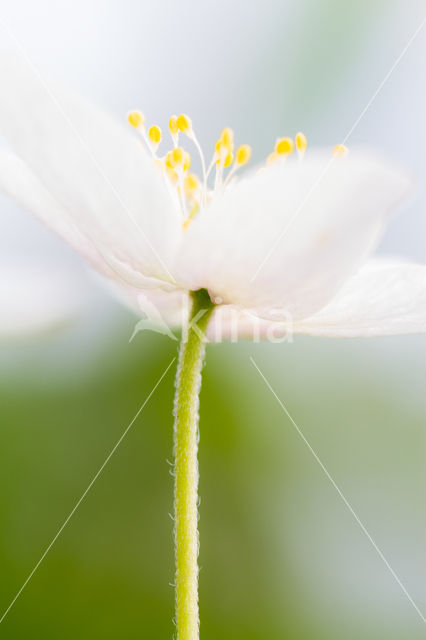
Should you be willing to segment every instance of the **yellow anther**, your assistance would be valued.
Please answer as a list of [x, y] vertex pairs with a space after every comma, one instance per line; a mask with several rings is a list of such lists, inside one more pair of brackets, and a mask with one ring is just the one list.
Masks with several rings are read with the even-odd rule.
[[184, 133], [189, 134], [192, 130], [192, 122], [188, 115], [184, 114], [182, 114], [178, 116], [176, 123], [179, 130]]
[[149, 139], [153, 145], [157, 147], [161, 141], [162, 137], [162, 133], [160, 128], [156, 125], [150, 127], [148, 131], [148, 135]]
[[183, 168], [184, 172], [187, 172], [189, 169], [191, 165], [191, 157], [189, 153], [187, 152], [184, 153], [183, 164]]
[[307, 147], [307, 140], [305, 135], [301, 132], [300, 132], [296, 134], [295, 139], [296, 147], [298, 152], [300, 153], [304, 153]]
[[179, 131], [178, 120], [178, 119], [176, 115], [172, 115], [169, 120], [169, 128], [170, 132], [173, 136], [177, 135]]
[[[223, 130], [221, 137], [216, 143], [215, 146], [216, 163], [223, 167], [227, 167], [231, 165], [234, 159], [233, 152], [234, 145], [232, 141], [233, 132], [228, 128]], [[226, 142], [223, 141], [223, 137], [225, 138]]]
[[291, 154], [294, 148], [294, 143], [292, 139], [287, 137], [284, 137], [277, 140], [275, 147], [275, 152], [280, 155], [287, 155]]
[[199, 186], [199, 181], [198, 177], [194, 174], [189, 174], [185, 177], [184, 184], [184, 189], [186, 194], [188, 195], [192, 195], [198, 190]]
[[343, 144], [337, 144], [333, 149], [333, 154], [334, 156], [343, 157], [347, 155], [348, 153], [348, 148]]
[[180, 147], [177, 147], [170, 152], [171, 156], [171, 163], [173, 167], [183, 164], [185, 151]]
[[169, 151], [166, 155], [164, 159], [164, 163], [166, 167], [167, 168], [171, 169], [175, 167], [174, 166], [172, 156], [172, 151]]
[[239, 146], [236, 151], [236, 164], [240, 166], [244, 166], [245, 165], [250, 161], [252, 153], [252, 150], [250, 146], [246, 144], [242, 144], [244, 145]]
[[145, 117], [143, 113], [139, 111], [131, 111], [128, 115], [128, 121], [132, 127], [137, 128], [138, 128], [144, 125], [145, 121]]
[[219, 142], [224, 146], [228, 149], [227, 150], [231, 152], [233, 150], [234, 140], [234, 133], [232, 129], [228, 127], [227, 127], [222, 130]]
[[228, 153], [224, 159], [223, 164], [223, 165], [225, 168], [229, 167], [232, 163], [234, 159], [234, 155], [232, 153]]

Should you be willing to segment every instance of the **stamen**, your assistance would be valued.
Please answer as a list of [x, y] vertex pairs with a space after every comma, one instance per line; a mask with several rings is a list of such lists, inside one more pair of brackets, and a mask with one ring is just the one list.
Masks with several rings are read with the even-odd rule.
[[295, 141], [298, 154], [300, 158], [302, 158], [307, 148], [307, 141], [306, 137], [302, 132], [298, 132], [295, 137]]
[[147, 133], [145, 125], [146, 118], [142, 112], [136, 110], [128, 113], [128, 120], [129, 124], [136, 129], [144, 141], [154, 160], [156, 159], [156, 152], [161, 139], [161, 129], [156, 126], [151, 127]]
[[232, 153], [228, 153], [225, 158], [223, 162], [223, 167], [225, 168], [229, 167], [232, 163], [234, 159], [234, 155]]
[[227, 127], [222, 130], [222, 132], [220, 138], [220, 143], [225, 147], [231, 152], [233, 151], [234, 143], [234, 133], [232, 129], [228, 127]]
[[234, 133], [232, 129], [227, 127], [222, 130], [219, 140], [218, 139], [215, 146], [216, 164], [223, 168], [230, 166], [233, 162], [234, 140]]
[[[223, 128], [216, 143], [212, 160], [207, 171], [203, 153], [194, 131], [191, 119], [187, 114], [171, 115], [168, 125], [173, 142], [173, 148], [160, 158], [155, 155], [162, 140], [162, 132], [159, 126], [153, 125], [147, 130], [145, 126], [145, 115], [139, 111], [131, 111], [128, 115], [128, 120], [131, 126], [137, 129], [151, 153], [156, 165], [166, 181], [167, 187], [173, 189], [179, 200], [184, 221], [183, 228], [185, 229], [199, 210], [203, 208], [215, 193], [223, 191], [233, 179], [237, 170], [248, 164], [252, 156], [252, 148], [247, 144], [243, 144], [234, 149], [234, 131], [228, 127]], [[274, 150], [267, 158], [267, 166], [282, 161], [296, 150], [300, 160], [307, 149], [307, 141], [303, 132], [298, 132], [294, 139], [287, 137], [277, 139]], [[178, 144], [180, 132], [184, 134], [195, 144], [201, 159], [203, 177], [202, 181], [193, 173], [189, 173], [191, 165], [191, 155]], [[344, 156], [349, 152], [343, 144], [334, 146], [333, 153], [338, 156]], [[208, 189], [209, 174], [216, 166], [216, 174], [213, 187]], [[257, 175], [267, 169], [258, 170]]]
[[199, 181], [198, 177], [194, 174], [188, 174], [185, 178], [184, 182], [184, 186], [185, 194], [189, 197], [193, 198], [199, 188]]
[[339, 157], [343, 157], [347, 155], [349, 151], [347, 147], [343, 144], [337, 144], [333, 149], [333, 155]]
[[167, 153], [164, 160], [166, 166], [172, 169], [181, 167], [184, 162], [186, 152], [180, 147], [176, 147]]
[[203, 202], [207, 201], [206, 200], [207, 192], [207, 176], [205, 160], [203, 152], [201, 146], [198, 141], [196, 137], [194, 132], [192, 131], [190, 136], [193, 142], [196, 147], [200, 157], [202, 169], [203, 179]]
[[192, 132], [192, 122], [188, 115], [184, 114], [180, 114], [182, 115], [179, 115], [176, 121], [177, 126], [180, 131], [188, 135]]
[[189, 153], [187, 152], [184, 153], [183, 164], [183, 170], [186, 174], [187, 171], [189, 171], [191, 164], [191, 157]]
[[148, 137], [153, 148], [154, 152], [156, 152], [161, 141], [162, 137], [162, 133], [160, 128], [156, 125], [149, 127], [148, 133]]
[[176, 115], [172, 115], [169, 120], [169, 130], [175, 147], [178, 146], [179, 131], [178, 120], [178, 119]]
[[236, 165], [240, 167], [246, 165], [250, 161], [252, 154], [252, 150], [250, 146], [245, 144], [238, 147], [236, 151], [235, 160]]
[[225, 187], [230, 183], [231, 179], [239, 168], [246, 165], [249, 161], [252, 154], [252, 150], [250, 146], [246, 144], [238, 146], [235, 156], [235, 161], [234, 165], [230, 171], [225, 181]]
[[177, 147], [171, 151], [171, 160], [173, 164], [174, 167], [178, 166], [182, 164], [184, 159], [184, 151], [181, 147]]
[[172, 115], [169, 120], [169, 129], [172, 136], [177, 135], [179, 131], [178, 120], [178, 119], [176, 115]]
[[128, 121], [131, 126], [137, 129], [138, 129], [144, 126], [145, 122], [145, 117], [143, 113], [135, 110], [128, 113]]
[[178, 128], [181, 132], [186, 134], [193, 142], [196, 147], [200, 157], [202, 167], [203, 181], [203, 202], [207, 201], [206, 200], [207, 190], [207, 176], [205, 160], [203, 152], [193, 129], [192, 122], [190, 118], [187, 114], [180, 114], [177, 119], [176, 123]]
[[185, 151], [180, 147], [176, 147], [167, 153], [164, 159], [166, 170], [170, 178], [177, 187], [178, 194], [184, 218], [187, 218], [187, 212], [184, 194], [185, 190], [185, 178], [191, 164], [191, 158], [189, 153]]
[[206, 180], [208, 180], [208, 178], [212, 170], [216, 163], [216, 152], [214, 152], [212, 159], [206, 173]]
[[275, 152], [279, 155], [290, 155], [293, 151], [294, 147], [294, 143], [292, 139], [287, 137], [282, 138], [278, 139], [275, 145]]

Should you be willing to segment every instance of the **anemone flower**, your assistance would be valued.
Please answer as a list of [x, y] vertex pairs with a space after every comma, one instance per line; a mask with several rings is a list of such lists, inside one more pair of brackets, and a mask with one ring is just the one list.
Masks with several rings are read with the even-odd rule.
[[[198, 597], [197, 456], [198, 398], [206, 338], [269, 337], [291, 332], [340, 337], [410, 333], [426, 330], [426, 267], [397, 261], [368, 260], [378, 242], [391, 212], [410, 191], [410, 177], [375, 153], [336, 146], [333, 151], [308, 150], [305, 135], [278, 138], [265, 166], [239, 177], [241, 169], [250, 161], [251, 149], [245, 144], [235, 147], [232, 129], [223, 128], [208, 164], [188, 115], [170, 116], [170, 149], [160, 153], [164, 137], [158, 125], [146, 126], [145, 115], [135, 110], [127, 116], [133, 132], [73, 95], [45, 83], [30, 65], [7, 56], [0, 59], [2, 94], [0, 105], [0, 129], [17, 155], [5, 152], [0, 158], [0, 186], [64, 238], [128, 298], [138, 302], [142, 311], [153, 308], [167, 327], [182, 323], [185, 327], [179, 357], [175, 409], [175, 531], [176, 553], [176, 621], [179, 640], [197, 640], [199, 633]], [[200, 175], [190, 172], [193, 159], [182, 141], [189, 142], [198, 157]], [[193, 306], [185, 312], [188, 300]]]

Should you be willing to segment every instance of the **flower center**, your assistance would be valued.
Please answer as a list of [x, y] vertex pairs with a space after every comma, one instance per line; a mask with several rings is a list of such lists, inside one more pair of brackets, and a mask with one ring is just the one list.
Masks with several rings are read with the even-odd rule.
[[[157, 154], [163, 136], [159, 126], [154, 125], [147, 128], [145, 116], [139, 111], [133, 111], [128, 114], [128, 121], [140, 134], [153, 158], [156, 165], [163, 175], [168, 187], [174, 189], [178, 197], [183, 220], [183, 228], [186, 229], [196, 214], [209, 203], [215, 194], [224, 190], [235, 178], [236, 172], [250, 161], [253, 149], [247, 144], [242, 144], [235, 149], [233, 130], [227, 126], [223, 129], [216, 143], [211, 161], [207, 168], [204, 154], [194, 131], [190, 117], [185, 114], [171, 116], [168, 125], [173, 147], [162, 156]], [[296, 150], [299, 159], [303, 159], [307, 146], [306, 136], [299, 131], [294, 139], [287, 137], [277, 139], [274, 150], [267, 158], [268, 165], [283, 161]], [[181, 133], [190, 139], [198, 152], [201, 163], [201, 178], [191, 171], [191, 155], [178, 144]], [[334, 147], [334, 154], [340, 156], [346, 155], [347, 148], [341, 144]], [[213, 180], [212, 173], [215, 167], [215, 175]]]

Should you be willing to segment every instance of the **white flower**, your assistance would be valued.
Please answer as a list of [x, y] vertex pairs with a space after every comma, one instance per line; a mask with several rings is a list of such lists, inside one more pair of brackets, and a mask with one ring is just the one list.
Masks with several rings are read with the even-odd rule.
[[17, 155], [5, 151], [0, 157], [0, 187], [28, 208], [84, 255], [95, 268], [121, 287], [122, 294], [136, 300], [143, 289], [143, 299], [156, 306], [163, 320], [177, 325], [182, 319], [181, 309], [188, 291], [206, 288], [214, 302], [220, 301], [210, 328], [211, 335], [226, 338], [231, 330], [229, 317], [239, 314], [238, 334], [250, 336], [254, 326], [263, 334], [272, 326], [283, 329], [291, 322], [293, 331], [314, 335], [363, 336], [426, 331], [426, 266], [367, 259], [375, 248], [391, 211], [409, 191], [410, 181], [404, 173], [368, 151], [352, 152], [346, 157], [332, 157], [329, 153], [310, 151], [303, 158], [306, 142], [300, 133], [296, 138], [296, 149], [290, 158], [293, 142], [286, 138], [279, 140], [266, 169], [235, 179], [234, 172], [248, 161], [251, 151], [245, 144], [234, 152], [232, 131], [223, 130], [211, 165], [216, 171], [214, 191], [188, 172], [189, 155], [178, 146], [179, 136], [200, 148], [187, 116], [169, 121], [175, 149], [161, 159], [157, 155], [162, 135], [158, 127], [146, 130], [142, 114], [132, 113], [129, 118], [148, 143], [144, 148], [139, 137], [76, 97], [46, 85], [28, 64], [4, 55], [0, 57], [1, 98], [0, 103], [0, 129]]

